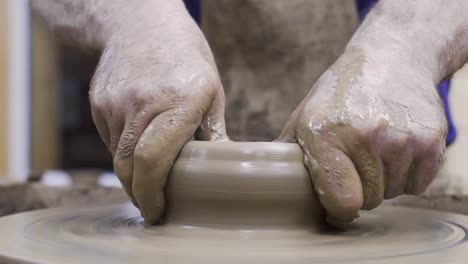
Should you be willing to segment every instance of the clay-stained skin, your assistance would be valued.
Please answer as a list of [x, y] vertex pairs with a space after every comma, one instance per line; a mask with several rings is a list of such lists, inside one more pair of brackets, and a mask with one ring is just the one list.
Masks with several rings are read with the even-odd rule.
[[163, 212], [165, 200], [163, 191], [167, 177], [182, 146], [197, 133], [197, 139], [204, 140], [223, 141], [227, 140], [224, 118], [224, 93], [206, 43], [198, 29], [192, 22], [182, 28], [180, 33], [167, 39], [147, 41], [152, 35], [142, 34], [140, 40], [115, 39], [105, 50], [95, 75], [90, 94], [93, 110], [93, 114], [100, 131], [109, 131], [109, 137], [102, 136], [108, 143], [114, 156], [114, 167], [127, 192], [138, 207], [147, 222], [155, 223]]
[[[286, 141], [299, 141], [305, 153], [305, 160], [321, 202], [328, 211], [330, 221], [348, 221], [357, 217], [359, 208], [369, 209], [378, 205], [382, 200], [404, 193], [421, 193], [437, 172], [444, 147], [444, 138], [447, 130], [444, 114], [435, 87], [439, 81], [467, 60], [467, 21], [464, 13], [468, 8], [468, 1], [422, 0], [382, 0], [354, 36], [343, 55], [320, 79], [292, 116], [282, 136]], [[148, 222], [155, 223], [164, 209], [163, 187], [173, 162], [183, 145], [196, 134], [201, 139], [227, 141], [224, 123], [224, 96], [212, 55], [203, 36], [186, 11], [182, 1], [146, 0], [134, 0], [131, 5], [125, 0], [32, 0], [33, 7], [45, 17], [53, 28], [83, 45], [95, 47], [104, 52], [93, 80], [90, 96], [94, 120], [101, 136], [113, 153], [115, 169], [125, 188]]]
[[93, 118], [102, 138], [113, 154], [115, 171], [130, 197], [148, 223], [156, 223], [164, 210], [165, 200], [163, 192], [167, 177], [178, 154], [186, 142], [193, 138], [201, 140], [227, 141], [224, 117], [224, 93], [211, 52], [203, 35], [186, 10], [182, 1], [144, 0], [135, 0], [130, 4], [125, 0], [108, 1], [104, 0], [34, 0], [32, 4], [55, 29], [63, 33], [65, 37], [82, 45], [90, 46], [103, 50], [102, 55], [91, 85], [90, 96]]
[[329, 214], [329, 222], [349, 221], [357, 217], [359, 209], [372, 209], [378, 206], [384, 198], [392, 198], [401, 194], [418, 194], [424, 191], [437, 173], [445, 147], [446, 123], [444, 112], [434, 85], [422, 76], [415, 75], [413, 70], [412, 77], [399, 68], [389, 72], [374, 65], [360, 49], [352, 49], [341, 57], [318, 81], [284, 132], [283, 137], [296, 138], [305, 152], [305, 161], [320, 199]]
[[460, 10], [468, 8], [467, 1], [432, 1], [430, 5], [423, 1], [412, 1], [406, 9], [401, 9], [400, 1], [382, 1], [370, 14], [355, 34], [341, 57], [324, 73], [292, 115], [280, 138], [285, 141], [298, 141], [305, 153], [305, 162], [320, 200], [327, 212], [329, 223], [347, 222], [359, 216], [359, 209], [373, 209], [385, 199], [404, 194], [420, 194], [425, 190], [438, 172], [445, 147], [447, 124], [436, 86], [444, 77], [457, 69], [467, 60], [468, 44], [467, 34], [459, 33], [468, 31], [468, 20], [459, 16]]

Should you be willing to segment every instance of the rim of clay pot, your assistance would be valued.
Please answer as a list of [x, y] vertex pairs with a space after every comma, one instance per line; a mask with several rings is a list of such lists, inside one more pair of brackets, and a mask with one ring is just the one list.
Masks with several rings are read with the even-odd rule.
[[187, 143], [179, 155], [170, 175], [166, 187], [167, 203], [165, 221], [169, 223], [198, 226], [253, 227], [269, 228], [281, 226], [317, 226], [322, 224], [322, 210], [311, 184], [310, 177], [303, 163], [303, 153], [298, 144], [292, 143], [268, 142], [212, 142], [192, 141]]

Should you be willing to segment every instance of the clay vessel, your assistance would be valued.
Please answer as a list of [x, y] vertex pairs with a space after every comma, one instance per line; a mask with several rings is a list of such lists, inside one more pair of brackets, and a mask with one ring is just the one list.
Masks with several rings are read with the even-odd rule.
[[322, 210], [314, 191], [307, 171], [303, 164], [303, 153], [299, 145], [293, 143], [259, 142], [227, 142], [219, 143], [195, 141], [190, 141], [182, 150], [169, 178], [166, 188], [167, 202], [166, 221], [172, 223], [201, 226], [254, 226], [263, 227], [301, 225], [317, 226], [322, 224]]

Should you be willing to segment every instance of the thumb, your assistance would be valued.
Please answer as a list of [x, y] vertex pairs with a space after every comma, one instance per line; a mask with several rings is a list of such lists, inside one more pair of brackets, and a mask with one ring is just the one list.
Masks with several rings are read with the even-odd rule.
[[350, 222], [355, 218], [359, 217], [359, 211], [362, 207], [363, 203], [363, 194], [362, 187], [359, 175], [353, 163], [347, 155], [342, 151], [336, 148], [327, 145], [327, 143], [316, 140], [313, 143], [310, 139], [305, 141], [299, 138], [299, 143], [303, 149], [305, 154], [305, 165], [309, 172], [311, 179], [320, 201], [327, 213], [327, 221], [331, 224], [342, 222]]

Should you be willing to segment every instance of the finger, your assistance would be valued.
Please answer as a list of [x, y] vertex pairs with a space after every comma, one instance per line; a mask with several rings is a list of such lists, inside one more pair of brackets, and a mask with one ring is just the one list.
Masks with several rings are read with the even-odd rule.
[[400, 157], [392, 160], [388, 160], [384, 161], [385, 166], [387, 171], [385, 179], [385, 186], [384, 199], [391, 199], [406, 193], [405, 192], [408, 179], [414, 172], [414, 165], [413, 160], [410, 154], [406, 153], [402, 153]]
[[442, 137], [433, 139], [424, 138], [426, 139], [421, 138], [414, 143], [418, 146], [418, 150], [415, 154], [414, 163], [414, 172], [409, 178], [406, 187], [405, 193], [417, 195], [423, 193], [427, 188], [436, 176], [441, 166], [442, 157], [445, 150], [445, 140]]
[[351, 151], [352, 161], [353, 161], [361, 180], [364, 200], [362, 209], [366, 210], [370, 210], [376, 207], [382, 203], [384, 196], [384, 184], [383, 165], [377, 152], [365, 144], [360, 144], [353, 147]]
[[310, 140], [304, 141], [299, 138], [299, 143], [303, 149], [305, 154], [305, 164], [309, 171], [313, 184], [321, 203], [324, 207], [330, 222], [348, 222], [359, 216], [359, 212], [363, 203], [363, 195], [361, 181], [353, 163], [345, 153], [338, 149], [328, 146], [324, 143]]
[[410, 135], [407, 133], [397, 131], [387, 132], [382, 139], [381, 147], [379, 151], [381, 156], [384, 169], [384, 199], [390, 199], [400, 195], [404, 194], [405, 189], [409, 173], [412, 169], [413, 159], [413, 153], [411, 148], [409, 147]]
[[210, 107], [206, 113], [196, 133], [196, 138], [200, 140], [204, 140], [221, 142], [229, 140], [229, 139], [226, 133], [226, 127], [224, 114], [225, 112], [225, 98], [223, 89], [220, 87], [217, 94]]
[[163, 192], [167, 177], [178, 154], [184, 145], [194, 134], [201, 122], [203, 114], [196, 110], [188, 110], [186, 115], [181, 116], [179, 110], [171, 110], [161, 114], [154, 118], [145, 130], [139, 140], [134, 155], [133, 184], [132, 191], [139, 206], [142, 215], [146, 222], [153, 224], [157, 222], [163, 212], [165, 200]]
[[347, 153], [352, 160], [359, 175], [361, 180], [364, 200], [362, 210], [370, 210], [376, 207], [382, 203], [384, 198], [384, 185], [385, 181], [384, 177], [383, 164], [379, 154], [379, 149], [382, 142], [382, 136], [386, 134], [388, 130], [388, 122], [384, 119], [376, 119], [378, 120], [366, 121], [354, 124], [354, 133], [344, 130], [340, 131], [340, 138], [345, 139]]
[[119, 136], [115, 136], [117, 143], [111, 144], [117, 146], [114, 152], [114, 170], [124, 189], [129, 196], [136, 207], [139, 207], [135, 200], [132, 190], [132, 179], [134, 163], [133, 158], [134, 149], [143, 132], [155, 115], [155, 113], [145, 110], [141, 110], [135, 113], [130, 114]]

